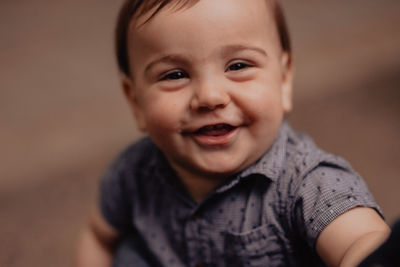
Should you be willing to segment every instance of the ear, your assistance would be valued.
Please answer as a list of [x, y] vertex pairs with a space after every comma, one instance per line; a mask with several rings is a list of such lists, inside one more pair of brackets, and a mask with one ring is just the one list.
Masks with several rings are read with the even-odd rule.
[[292, 55], [291, 55], [287, 52], [283, 52], [281, 60], [282, 72], [282, 105], [285, 112], [290, 112], [292, 109], [292, 93], [293, 83], [294, 69], [292, 62]]
[[137, 96], [137, 89], [134, 84], [133, 80], [125, 74], [121, 74], [121, 81], [124, 94], [129, 104], [135, 118], [138, 129], [142, 131], [146, 131], [146, 122], [143, 107], [141, 107]]

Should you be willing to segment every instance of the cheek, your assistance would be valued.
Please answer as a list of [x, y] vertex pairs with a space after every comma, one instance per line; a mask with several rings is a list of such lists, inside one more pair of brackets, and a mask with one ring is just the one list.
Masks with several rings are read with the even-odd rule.
[[181, 104], [176, 97], [165, 97], [159, 96], [151, 97], [150, 95], [144, 103], [145, 107], [145, 117], [148, 127], [148, 131], [173, 130], [179, 129], [180, 122], [181, 118], [184, 113], [183, 108]]
[[279, 88], [274, 84], [265, 82], [261, 83], [257, 83], [248, 86], [245, 90], [241, 90], [237, 98], [238, 99], [237, 103], [247, 116], [255, 120], [268, 120], [279, 119], [282, 112], [281, 93]]

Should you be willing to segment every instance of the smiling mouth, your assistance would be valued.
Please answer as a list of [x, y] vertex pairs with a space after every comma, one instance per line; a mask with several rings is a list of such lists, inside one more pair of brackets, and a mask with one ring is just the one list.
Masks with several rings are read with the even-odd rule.
[[237, 128], [237, 127], [227, 124], [220, 123], [222, 124], [209, 125], [202, 127], [193, 133], [196, 135], [213, 136], [222, 136], [227, 134]]

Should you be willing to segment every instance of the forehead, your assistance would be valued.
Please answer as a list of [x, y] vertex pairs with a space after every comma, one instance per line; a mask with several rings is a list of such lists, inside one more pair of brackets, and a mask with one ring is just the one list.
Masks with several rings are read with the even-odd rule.
[[187, 5], [177, 4], [182, 1], [171, 1], [176, 4], [170, 4], [165, 6], [156, 6], [144, 14], [134, 18], [131, 22], [128, 29], [128, 42], [132, 44], [139, 39], [146, 39], [156, 34], [159, 41], [162, 37], [167, 40], [177, 36], [181, 36], [187, 33], [196, 32], [197, 37], [203, 35], [223, 34], [226, 36], [230, 34], [237, 35], [243, 34], [247, 31], [258, 30], [262, 29], [271, 32], [276, 32], [276, 24], [272, 10], [271, 1], [267, 0], [201, 0], [197, 1], [184, 1]]
[[279, 39], [273, 13], [265, 0], [201, 0], [192, 5], [178, 8], [173, 5], [164, 7], [151, 17], [154, 12], [150, 11], [131, 23], [128, 33], [128, 53], [129, 63], [132, 68], [132, 72], [154, 58], [174, 54], [185, 54], [185, 56], [202, 60], [206, 60], [218, 54], [223, 46], [241, 45], [248, 46], [261, 46], [271, 54], [276, 54], [280, 53]]
[[[162, 13], [166, 11], [171, 12], [177, 12], [181, 10], [189, 9], [194, 6], [200, 2], [211, 1], [209, 0], [174, 0], [170, 1], [166, 0], [155, 0], [153, 1], [140, 1], [136, 3], [136, 7], [133, 13], [128, 22], [130, 29], [142, 26], [150, 21], [160, 13]], [[274, 8], [276, 4], [276, 0], [240, 0], [241, 4], [245, 6], [260, 6], [260, 3], [264, 8], [261, 10], [270, 12], [275, 13]], [[227, 8], [232, 5], [235, 5], [234, 1], [226, 1], [220, 6], [224, 6]], [[210, 0], [217, 2], [222, 0]]]
[[[122, 16], [124, 17], [127, 24], [134, 22], [136, 24], [139, 18], [141, 23], [137, 24], [143, 24], [151, 20], [155, 16], [162, 10], [168, 8], [173, 10], [177, 10], [189, 8], [197, 3], [203, 0], [151, 0], [147, 1], [139, 0], [132, 0], [126, 2], [121, 11]], [[271, 10], [274, 10], [278, 3], [274, 0], [261, 0], [266, 3]], [[243, 0], [245, 3], [250, 4], [255, 0]]]

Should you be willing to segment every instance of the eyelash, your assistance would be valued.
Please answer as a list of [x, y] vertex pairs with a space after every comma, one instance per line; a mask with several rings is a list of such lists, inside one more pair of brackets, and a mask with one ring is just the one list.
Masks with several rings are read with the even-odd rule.
[[[168, 73], [164, 75], [163, 74], [159, 81], [172, 80], [176, 80], [184, 78], [188, 78], [189, 76], [186, 72], [177, 70], [178, 71], [173, 71]], [[226, 69], [227, 73], [229, 71], [239, 71], [245, 68], [252, 67], [252, 65], [247, 63], [241, 62], [237, 62], [232, 64]]]
[[172, 71], [162, 76], [160, 80], [162, 81], [165, 80], [176, 80], [184, 78], [188, 78], [189, 76], [186, 72], [182, 71]]
[[227, 71], [237, 71], [241, 70], [245, 68], [252, 67], [252, 65], [247, 63], [241, 62], [237, 62], [232, 64], [227, 68], [226, 72]]

